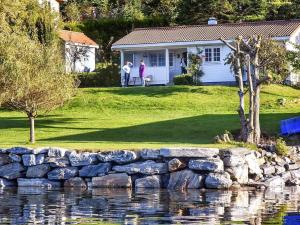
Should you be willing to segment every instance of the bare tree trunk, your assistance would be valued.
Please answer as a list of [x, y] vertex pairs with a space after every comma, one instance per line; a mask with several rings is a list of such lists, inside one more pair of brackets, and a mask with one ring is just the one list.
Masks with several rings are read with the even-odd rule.
[[253, 82], [251, 68], [251, 59], [249, 55], [248, 54], [246, 58], [247, 68], [247, 75], [249, 90], [249, 107], [248, 124], [248, 130], [247, 139], [246, 141], [250, 143], [254, 143], [254, 112], [253, 114], [254, 108], [254, 98], [255, 94], [253, 88]]
[[31, 115], [29, 115], [28, 118], [29, 118], [30, 128], [30, 143], [35, 143], [35, 117]]
[[254, 143], [258, 144], [260, 141], [261, 136], [260, 121], [260, 87], [261, 83], [259, 81], [260, 78], [259, 73], [259, 51], [261, 40], [260, 36], [257, 41], [256, 50], [254, 58], [254, 75], [253, 84], [255, 89], [254, 90], [254, 104], [253, 108], [254, 116]]

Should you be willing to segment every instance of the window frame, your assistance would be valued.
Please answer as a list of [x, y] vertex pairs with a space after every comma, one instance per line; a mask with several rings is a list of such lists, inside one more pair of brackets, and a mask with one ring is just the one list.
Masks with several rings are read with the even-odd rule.
[[206, 47], [204, 50], [205, 58], [204, 62], [207, 63], [220, 63], [221, 61], [221, 47]]
[[173, 52], [169, 52], [169, 67], [174, 67], [174, 53]]

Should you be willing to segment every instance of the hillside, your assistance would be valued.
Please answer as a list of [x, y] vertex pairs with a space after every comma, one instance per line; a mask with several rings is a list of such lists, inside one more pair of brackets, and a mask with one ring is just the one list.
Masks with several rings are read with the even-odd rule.
[[[189, 146], [203, 146], [212, 145], [214, 136], [228, 130], [237, 130], [239, 126], [236, 111], [238, 100], [235, 87], [211, 86], [194, 87], [190, 86], [172, 86], [174, 87], [125, 88], [107, 88], [79, 89], [78, 94], [71, 102], [64, 107], [53, 112], [49, 115], [41, 116], [36, 120], [37, 146], [56, 146], [71, 147], [77, 149], [93, 149], [134, 148], [188, 145]], [[300, 111], [300, 90], [285, 86], [272, 85], [263, 87], [262, 94], [262, 114], [261, 119], [263, 131], [275, 135], [279, 133], [279, 120], [299, 115]], [[27, 122], [24, 114], [14, 112], [0, 111], [0, 127], [1, 131], [0, 138], [1, 147], [27, 144], [28, 135]], [[286, 103], [283, 107], [279, 103], [282, 98], [286, 99]]]

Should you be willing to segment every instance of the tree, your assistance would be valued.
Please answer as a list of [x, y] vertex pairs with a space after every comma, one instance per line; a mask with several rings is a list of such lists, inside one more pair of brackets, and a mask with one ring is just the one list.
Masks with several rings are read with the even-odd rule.
[[[283, 50], [284, 48], [281, 44], [269, 39], [264, 39], [260, 36], [254, 36], [246, 40], [239, 35], [232, 44], [227, 41], [222, 39], [219, 39], [232, 50], [231, 54], [227, 57], [227, 63], [230, 64], [233, 71], [238, 82], [238, 87], [239, 105], [238, 112], [241, 126], [240, 139], [245, 142], [259, 144], [261, 136], [260, 119], [260, 95], [261, 85], [267, 81], [271, 81], [272, 77], [269, 72], [274, 70], [278, 62], [278, 58], [285, 59], [286, 52]], [[249, 96], [249, 109], [248, 114], [246, 114], [245, 107], [245, 96], [247, 92]], [[243, 70], [246, 69], [247, 76], [248, 90], [245, 90], [245, 87], [243, 79]]]
[[2, 107], [12, 110], [20, 111], [26, 113], [30, 124], [30, 142], [35, 143], [35, 138], [34, 125], [36, 117], [42, 112], [48, 112], [58, 107], [71, 98], [75, 92], [77, 85], [73, 77], [64, 73], [61, 46], [56, 31], [58, 27], [57, 20], [58, 18], [53, 15], [48, 7], [42, 7], [34, 0], [20, 0], [13, 4], [9, 1], [3, 0], [0, 9], [0, 18], [6, 14], [5, 20], [0, 20], [0, 27], [4, 28], [0, 34], [0, 102]]
[[202, 50], [198, 48], [197, 49], [197, 53], [195, 54], [189, 54], [188, 56], [189, 60], [188, 73], [190, 73], [191, 74], [193, 78], [193, 82], [195, 85], [199, 85], [201, 82], [200, 78], [205, 75], [201, 68], [203, 63], [202, 56]]

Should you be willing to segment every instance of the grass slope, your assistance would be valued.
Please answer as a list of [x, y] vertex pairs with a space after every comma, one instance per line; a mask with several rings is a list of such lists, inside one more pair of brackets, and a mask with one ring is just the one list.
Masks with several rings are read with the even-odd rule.
[[[238, 104], [237, 91], [236, 87], [210, 86], [191, 87], [187, 86], [172, 86], [174, 87], [125, 88], [100, 88], [80, 89], [78, 94], [70, 103], [48, 115], [40, 116], [36, 122], [37, 146], [59, 146], [80, 149], [93, 149], [136, 148], [170, 146], [211, 146], [214, 136], [228, 130], [235, 130], [239, 128], [238, 117], [236, 111]], [[285, 86], [271, 85], [263, 88], [261, 98], [261, 121], [263, 131], [273, 134], [279, 133], [279, 120], [299, 115], [300, 109], [300, 90]], [[1, 110], [0, 115], [0, 146], [28, 145], [28, 125], [23, 113], [11, 112]], [[287, 101], [286, 106], [280, 106], [277, 101], [284, 97]]]

